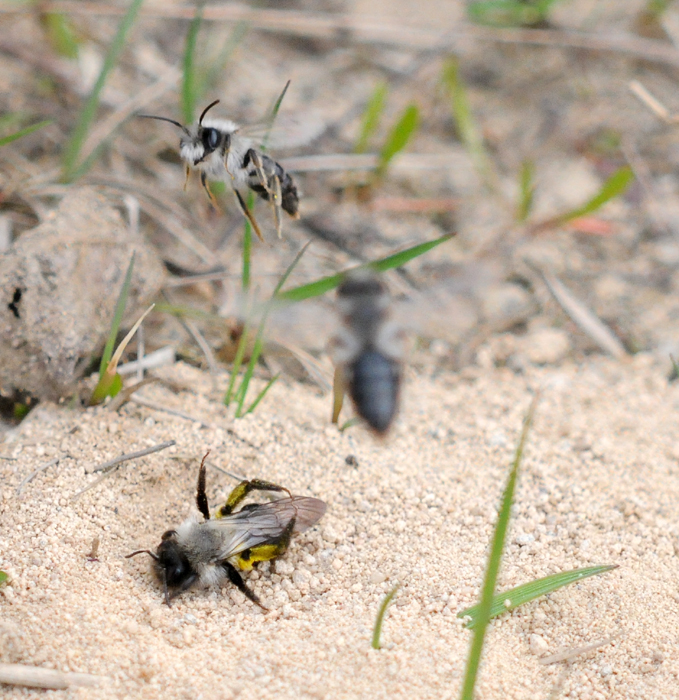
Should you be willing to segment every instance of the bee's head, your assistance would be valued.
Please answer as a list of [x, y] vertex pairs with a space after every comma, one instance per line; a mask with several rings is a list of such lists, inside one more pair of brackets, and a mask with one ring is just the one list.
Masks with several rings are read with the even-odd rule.
[[147, 553], [154, 561], [153, 569], [163, 585], [166, 603], [170, 606], [170, 598], [169, 589], [187, 589], [198, 576], [191, 564], [177, 539], [177, 533], [173, 530], [169, 530], [162, 535], [160, 544], [154, 553], [149, 550], [139, 550], [127, 556], [129, 558], [141, 553]]

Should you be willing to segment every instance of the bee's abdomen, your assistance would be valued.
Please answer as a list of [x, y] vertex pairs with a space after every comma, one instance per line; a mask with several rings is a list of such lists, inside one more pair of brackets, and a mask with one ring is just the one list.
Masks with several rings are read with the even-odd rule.
[[366, 350], [349, 366], [349, 392], [358, 413], [375, 432], [382, 434], [387, 431], [395, 415], [398, 402], [398, 396], [400, 388], [400, 370], [397, 362], [374, 350]]
[[262, 169], [267, 180], [267, 186], [264, 187], [252, 162], [251, 148], [246, 154], [242, 166], [248, 170], [248, 186], [265, 200], [269, 200], [269, 191], [273, 190], [274, 176], [279, 179], [281, 191], [281, 208], [294, 218], [298, 217], [299, 197], [296, 185], [293, 179], [283, 168], [280, 164], [265, 154], [257, 153], [262, 165]]

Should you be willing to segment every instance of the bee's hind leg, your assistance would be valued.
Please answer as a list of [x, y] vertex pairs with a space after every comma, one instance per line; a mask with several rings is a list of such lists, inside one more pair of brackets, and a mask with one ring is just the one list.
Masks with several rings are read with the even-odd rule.
[[206, 493], [206, 472], [205, 461], [210, 452], [209, 450], [203, 458], [200, 466], [197, 487], [196, 504], [198, 509], [201, 513], [206, 521], [210, 519], [209, 505]]
[[220, 563], [225, 571], [231, 583], [237, 587], [245, 596], [264, 611], [268, 613], [268, 610], [261, 602], [256, 594], [248, 587], [238, 571], [230, 562], [225, 561]]
[[292, 517], [282, 532], [279, 536], [268, 541], [267, 543], [258, 545], [245, 550], [237, 556], [238, 567], [242, 570], [251, 570], [261, 562], [274, 560], [286, 553], [290, 543], [294, 530], [296, 522], [296, 517]]
[[249, 222], [255, 232], [260, 240], [260, 241], [265, 242], [263, 237], [260, 229], [252, 213], [247, 206], [240, 193], [238, 190], [234, 189], [235, 194], [240, 207], [243, 214]]
[[218, 509], [215, 515], [216, 518], [221, 518], [232, 513], [248, 494], [255, 490], [263, 491], [286, 492], [291, 498], [291, 494], [288, 489], [264, 480], [255, 479], [243, 481], [232, 490], [225, 504]]

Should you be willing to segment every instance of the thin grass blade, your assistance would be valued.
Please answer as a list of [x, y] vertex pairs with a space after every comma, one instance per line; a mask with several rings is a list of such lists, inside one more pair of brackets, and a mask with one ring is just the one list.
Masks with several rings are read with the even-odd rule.
[[122, 52], [128, 34], [135, 22], [143, 0], [132, 0], [129, 7], [120, 24], [106, 56], [102, 68], [95, 84], [85, 104], [80, 112], [76, 125], [64, 150], [62, 165], [62, 173], [61, 178], [63, 182], [71, 182], [78, 169], [78, 162], [81, 150], [97, 111], [101, 93], [109, 75], [115, 66]]
[[381, 648], [380, 640], [382, 627], [387, 608], [393, 599], [399, 587], [397, 584], [384, 598], [379, 608], [376, 618], [374, 626], [372, 640], [371, 644], [372, 648], [377, 650]]
[[539, 396], [536, 394], [528, 410], [505, 489], [503, 495], [489, 555], [474, 632], [468, 657], [461, 696], [462, 700], [474, 700], [474, 690], [482, 653], [486, 630], [491, 616], [492, 605], [511, 513], [511, 509], [524, 450], [531, 427]]
[[250, 326], [247, 320], [243, 328], [242, 334], [237, 347], [236, 352], [232, 366], [230, 380], [223, 401], [224, 405], [228, 407], [233, 399], [233, 394], [236, 380], [242, 364], [247, 346], [250, 330]]
[[572, 220], [592, 213], [599, 209], [606, 203], [612, 199], [625, 193], [628, 188], [634, 179], [634, 175], [632, 169], [628, 166], [624, 166], [619, 169], [606, 180], [599, 191], [595, 196], [582, 206], [565, 213], [556, 218], [559, 225]]
[[520, 176], [520, 187], [519, 200], [516, 217], [518, 222], [523, 223], [528, 217], [532, 209], [534, 196], [535, 186], [534, 180], [535, 174], [535, 167], [533, 161], [529, 160], [524, 160], [521, 167]]
[[4, 583], [8, 578], [8, 574], [3, 571], [0, 571], [0, 584]]
[[459, 76], [459, 67], [456, 60], [450, 60], [444, 65], [443, 80], [450, 94], [451, 100], [451, 108], [460, 139], [469, 153], [479, 174], [487, 188], [494, 193], [497, 189], [497, 175], [486, 150], [482, 133], [478, 127], [473, 115], [465, 87]]
[[281, 288], [285, 283], [310, 244], [309, 240], [300, 250], [285, 272], [279, 280], [271, 297], [264, 308], [261, 320], [258, 329], [253, 351], [237, 394], [238, 406], [236, 412], [236, 417], [242, 417], [243, 406], [249, 385], [254, 369], [263, 349], [264, 342], [263, 341], [264, 329], [269, 315], [276, 301]]
[[[490, 618], [494, 618], [501, 614], [512, 610], [543, 595], [548, 594], [558, 589], [589, 577], [601, 574], [617, 568], [617, 565], [602, 565], [577, 569], [562, 572], [529, 582], [494, 596], [490, 612]], [[460, 618], [471, 617], [466, 623], [467, 629], [473, 629], [477, 626], [480, 606], [476, 605], [461, 611], [456, 616]]]
[[45, 13], [41, 15], [41, 22], [45, 30], [48, 40], [55, 51], [60, 55], [69, 59], [76, 59], [78, 56], [80, 42], [75, 31], [71, 20], [68, 16], [58, 13]]
[[44, 120], [42, 121], [24, 128], [12, 134], [0, 138], [0, 146], [6, 145], [38, 130], [52, 123], [51, 120]]
[[235, 26], [231, 34], [224, 44], [218, 55], [210, 64], [200, 82], [199, 96], [203, 95], [217, 83], [225, 69], [227, 64], [232, 56], [247, 34], [250, 24], [245, 21], [241, 21]]
[[99, 375], [101, 380], [105, 371], [109, 364], [113, 351], [116, 339], [124, 314], [130, 287], [136, 253], [133, 253], [128, 266], [123, 284], [119, 294], [107, 342], [100, 362]]
[[196, 105], [199, 97], [198, 90], [198, 81], [196, 73], [196, 64], [195, 59], [197, 39], [202, 21], [204, 2], [201, 2], [197, 7], [187, 33], [183, 61], [183, 75], [181, 91], [181, 107], [184, 124], [191, 124], [194, 120]]
[[359, 135], [354, 148], [354, 153], [364, 153], [367, 149], [369, 141], [376, 131], [378, 127], [386, 105], [386, 100], [388, 93], [388, 84], [385, 82], [380, 82], [376, 87], [369, 101], [363, 114]]
[[453, 237], [449, 234], [434, 240], [420, 244], [391, 255], [376, 261], [347, 270], [286, 291], [278, 294], [276, 300], [282, 302], [298, 302], [324, 294], [336, 288], [342, 281], [347, 273], [353, 270], [368, 267], [380, 273], [393, 268], [397, 268], [422, 255]]
[[279, 378], [281, 374], [277, 374], [272, 377], [256, 398], [248, 409], [246, 410], [244, 415], [254, 412], [256, 408], [272, 386]]
[[405, 109], [397, 122], [389, 134], [379, 155], [378, 165], [376, 171], [376, 175], [379, 179], [384, 176], [392, 159], [401, 151], [403, 150], [415, 132], [419, 122], [419, 111], [416, 105], [410, 104]]

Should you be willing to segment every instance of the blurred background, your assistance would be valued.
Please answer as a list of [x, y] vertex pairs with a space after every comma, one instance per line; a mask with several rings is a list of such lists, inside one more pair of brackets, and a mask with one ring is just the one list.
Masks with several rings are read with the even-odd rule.
[[[558, 364], [605, 352], [622, 360], [642, 351], [672, 374], [671, 355], [679, 353], [679, 195], [677, 125], [679, 121], [679, 7], [670, 0], [509, 0], [390, 2], [336, 0], [198, 4], [156, 0], [112, 2], [4, 2], [0, 7], [0, 290], [0, 384], [7, 420], [37, 400], [76, 393], [79, 376], [98, 365], [132, 250], [138, 250], [124, 330], [155, 300], [158, 305], [145, 322], [144, 353], [171, 347], [171, 355], [217, 372], [233, 361], [244, 327], [248, 299], [267, 299], [303, 244], [313, 241], [285, 285], [289, 289], [448, 235], [453, 238], [385, 274], [396, 310], [416, 339], [410, 365], [427, 373], [499, 366], [521, 373], [531, 364]], [[281, 132], [269, 152], [295, 179], [301, 194], [300, 219], [285, 217], [280, 240], [267, 202], [251, 201], [265, 240], [244, 248], [244, 221], [228, 183], [212, 185], [218, 205], [210, 204], [195, 173], [187, 182], [178, 150], [180, 131], [169, 123], [136, 118], [141, 112], [192, 124], [208, 102], [221, 101], [209, 114], [247, 125], [265, 123], [288, 80], [289, 85], [274, 124]], [[325, 293], [270, 315], [260, 373], [265, 378], [280, 371], [328, 390], [332, 369], [326, 353], [334, 295]], [[71, 261], [60, 270], [60, 247], [83, 247], [108, 236], [120, 254], [98, 254], [81, 270]], [[18, 367], [46, 366], [45, 356], [68, 356], [57, 378], [21, 379]], [[121, 361], [134, 360], [140, 353], [137, 338], [128, 347]], [[70, 338], [73, 318], [79, 318], [83, 329]]]

